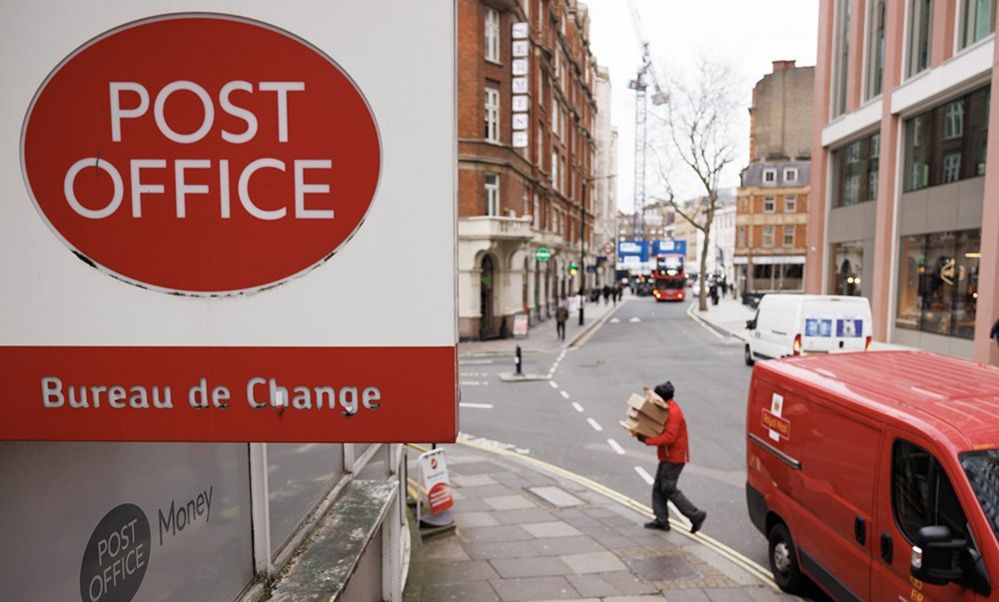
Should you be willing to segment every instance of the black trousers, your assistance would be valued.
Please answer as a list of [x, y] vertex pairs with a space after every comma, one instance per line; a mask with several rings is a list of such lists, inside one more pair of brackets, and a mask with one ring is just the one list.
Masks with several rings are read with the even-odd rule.
[[652, 497], [652, 504], [656, 519], [660, 522], [667, 522], [669, 517], [667, 501], [672, 502], [679, 512], [690, 520], [699, 510], [693, 505], [677, 487], [678, 480], [685, 465], [681, 463], [659, 462], [653, 486]]
[[557, 336], [560, 340], [564, 340], [565, 336], [565, 332], [566, 322], [557, 322], [556, 327]]

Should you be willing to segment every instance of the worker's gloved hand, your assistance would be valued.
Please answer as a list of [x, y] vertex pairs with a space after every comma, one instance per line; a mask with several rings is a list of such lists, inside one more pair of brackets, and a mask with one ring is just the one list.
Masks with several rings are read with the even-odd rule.
[[640, 434], [636, 436], [639, 442], [640, 442], [644, 444], [646, 441], [646, 437], [643, 435]]

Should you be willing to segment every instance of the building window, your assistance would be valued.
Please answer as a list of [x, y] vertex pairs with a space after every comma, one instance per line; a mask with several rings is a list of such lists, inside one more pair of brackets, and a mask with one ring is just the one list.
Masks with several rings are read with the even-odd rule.
[[852, 0], [837, 0], [835, 9], [834, 38], [835, 48], [832, 91], [833, 95], [832, 110], [832, 116], [836, 117], [846, 112], [846, 105], [849, 56], [849, 36]]
[[932, 186], [984, 175], [988, 128], [989, 88], [985, 87], [908, 119], [905, 123], [904, 175], [903, 190], [908, 192]]
[[783, 173], [783, 179], [785, 184], [793, 184], [797, 183], [798, 179], [798, 168], [784, 168]]
[[485, 195], [485, 214], [489, 216], [499, 216], [499, 174], [487, 173], [485, 176], [485, 183], [484, 187]]
[[830, 292], [837, 295], [858, 296], [863, 295], [862, 280], [864, 246], [862, 242], [845, 242], [831, 245], [830, 254], [832, 261]]
[[552, 134], [558, 136], [560, 131], [559, 124], [560, 126], [560, 112], [559, 107], [557, 102], [553, 102], [552, 106], [551, 125]]
[[762, 246], [768, 248], [774, 247], [775, 226], [764, 226], [762, 229]]
[[909, 9], [908, 53], [906, 71], [906, 76], [910, 77], [926, 69], [929, 65], [930, 42], [933, 6], [933, 0], [910, 0]]
[[498, 89], [490, 87], [485, 87], [485, 139], [490, 142], [499, 142], [499, 125], [500, 95]]
[[795, 226], [783, 226], [783, 246], [788, 248], [795, 247]]
[[775, 197], [771, 196], [765, 196], [763, 202], [763, 213], [775, 213], [776, 209], [776, 204]]
[[746, 248], [746, 226], [739, 226], [737, 234], [737, 246], [741, 248]]
[[866, 201], [875, 200], [877, 196], [877, 190], [880, 144], [880, 134], [875, 134], [854, 142], [832, 153], [833, 171], [833, 207], [843, 207]]
[[899, 282], [896, 327], [969, 339], [973, 339], [978, 292], [980, 248], [980, 230], [956, 231], [901, 237], [899, 253]]
[[551, 171], [552, 185], [558, 192], [559, 188], [559, 156], [557, 150], [553, 150], [551, 158]]
[[777, 182], [777, 170], [773, 168], [767, 168], [763, 170], [763, 181], [764, 185], [775, 185]]
[[986, 37], [994, 32], [996, 0], [962, 0], [961, 34], [961, 48], [967, 47]]
[[797, 199], [795, 195], [789, 195], [784, 197], [784, 213], [797, 213]]
[[885, 0], [870, 0], [867, 30], [865, 98], [866, 100], [881, 95], [883, 83], [883, 74], [885, 43]]
[[499, 13], [496, 9], [490, 8], [486, 8], [485, 17], [485, 59], [489, 61], [496, 62], [500, 62], [500, 20]]

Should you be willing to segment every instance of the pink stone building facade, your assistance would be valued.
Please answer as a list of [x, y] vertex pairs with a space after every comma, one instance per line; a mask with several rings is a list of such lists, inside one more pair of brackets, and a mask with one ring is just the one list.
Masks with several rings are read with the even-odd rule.
[[809, 206], [806, 292], [863, 295], [871, 299], [876, 339], [999, 364], [999, 350], [988, 334], [999, 315], [999, 152], [989, 148], [990, 131], [999, 131], [997, 93], [996, 0], [820, 0], [812, 162], [812, 201]]

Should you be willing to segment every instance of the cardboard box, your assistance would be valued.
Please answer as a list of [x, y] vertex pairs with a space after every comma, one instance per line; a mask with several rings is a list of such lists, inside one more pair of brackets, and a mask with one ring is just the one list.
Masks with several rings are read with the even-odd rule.
[[652, 423], [646, 420], [637, 420], [629, 417], [627, 419], [619, 421], [619, 424], [629, 432], [633, 436], [642, 435], [646, 437], [654, 437], [661, 434], [661, 429], [657, 432]]
[[648, 417], [654, 422], [661, 424], [665, 424], [669, 414], [668, 408], [665, 402], [657, 395], [649, 389], [645, 389], [645, 395], [632, 394], [628, 400], [629, 411], [632, 409]]

